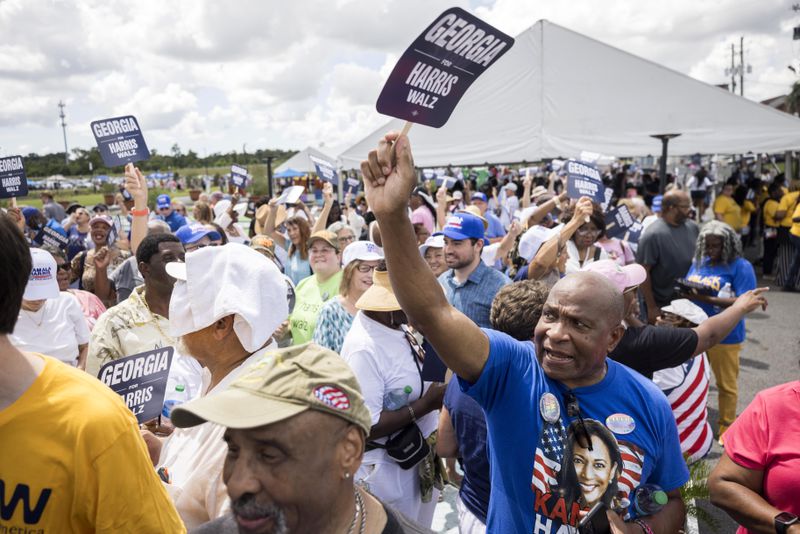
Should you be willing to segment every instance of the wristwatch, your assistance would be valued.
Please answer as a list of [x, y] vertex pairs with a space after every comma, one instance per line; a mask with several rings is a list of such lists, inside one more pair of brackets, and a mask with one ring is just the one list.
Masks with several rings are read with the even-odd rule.
[[775, 530], [777, 534], [785, 534], [788, 530], [789, 526], [796, 524], [799, 521], [798, 516], [788, 512], [782, 512], [775, 516], [774, 520]]

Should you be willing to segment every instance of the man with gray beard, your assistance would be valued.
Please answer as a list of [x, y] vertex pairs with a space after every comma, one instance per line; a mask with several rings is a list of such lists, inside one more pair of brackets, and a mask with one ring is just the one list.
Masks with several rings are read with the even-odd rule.
[[337, 353], [311, 343], [267, 352], [224, 391], [178, 406], [173, 413], [173, 422], [180, 428], [217, 424], [223, 429], [227, 448], [223, 476], [231, 501], [231, 514], [210, 522], [193, 531], [197, 534], [277, 534], [300, 533], [333, 534], [348, 533], [393, 534], [430, 532], [412, 524], [354, 483], [353, 478], [361, 463], [367, 436], [371, 429], [371, 418], [353, 371]]
[[[171, 335], [180, 339], [179, 351], [194, 357], [204, 367], [200, 397], [216, 395], [225, 390], [268, 350], [276, 347], [270, 335], [288, 316], [285, 282], [275, 263], [245, 245], [230, 244], [223, 247], [207, 247], [186, 255], [186, 263], [168, 263], [165, 271], [176, 280], [169, 304], [169, 326]], [[190, 429], [176, 429], [164, 442], [149, 432], [143, 432], [155, 465], [187, 528], [192, 528], [226, 514], [230, 505], [222, 478], [222, 470], [226, 449], [223, 439], [224, 428], [208, 422]]]

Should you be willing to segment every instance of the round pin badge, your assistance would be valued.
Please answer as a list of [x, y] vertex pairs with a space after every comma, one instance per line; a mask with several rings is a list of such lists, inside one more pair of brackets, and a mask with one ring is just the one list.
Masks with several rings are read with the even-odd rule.
[[621, 413], [617, 413], [608, 416], [606, 419], [606, 427], [614, 433], [623, 435], [628, 434], [634, 431], [636, 425], [634, 419], [629, 415]]
[[540, 412], [543, 419], [548, 422], [553, 423], [560, 419], [560, 406], [556, 397], [551, 392], [545, 392], [540, 398]]

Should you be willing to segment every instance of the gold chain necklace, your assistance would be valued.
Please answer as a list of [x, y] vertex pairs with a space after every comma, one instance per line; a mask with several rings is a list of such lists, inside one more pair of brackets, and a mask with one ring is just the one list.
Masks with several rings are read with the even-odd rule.
[[155, 315], [150, 308], [148, 303], [146, 299], [146, 291], [143, 291], [141, 295], [141, 299], [150, 316], [153, 323], [156, 328], [161, 335], [163, 339], [164, 339], [174, 346], [175, 344], [175, 340], [172, 336], [166, 335], [160, 326], [158, 318]]

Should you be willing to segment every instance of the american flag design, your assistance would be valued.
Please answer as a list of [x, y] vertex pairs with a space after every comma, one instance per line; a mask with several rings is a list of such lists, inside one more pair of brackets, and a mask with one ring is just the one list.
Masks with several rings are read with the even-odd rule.
[[620, 497], [628, 498], [631, 492], [640, 485], [642, 476], [642, 469], [645, 455], [643, 450], [636, 445], [632, 443], [624, 441], [618, 441], [620, 451], [623, 463], [623, 470], [617, 482]]
[[713, 432], [708, 421], [707, 406], [709, 383], [709, 366], [705, 352], [677, 367], [656, 372], [653, 378], [654, 383], [663, 391], [669, 402], [678, 428], [681, 450], [691, 463], [704, 457], [710, 451], [713, 440]]
[[538, 448], [535, 452], [534, 469], [532, 477], [532, 486], [543, 493], [551, 493], [550, 488], [556, 486], [563, 459], [563, 453], [566, 436], [564, 427], [560, 419], [554, 423], [544, 422]]
[[330, 385], [323, 385], [315, 388], [313, 392], [314, 396], [320, 401], [326, 405], [336, 410], [345, 411], [350, 408], [350, 402], [347, 394], [335, 387]]

